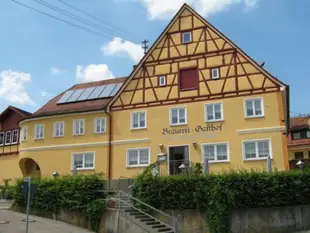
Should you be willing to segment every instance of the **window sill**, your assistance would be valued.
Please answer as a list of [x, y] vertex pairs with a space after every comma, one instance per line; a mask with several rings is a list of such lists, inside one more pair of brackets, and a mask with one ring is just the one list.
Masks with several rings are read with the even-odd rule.
[[103, 131], [105, 132], [94, 132], [94, 134], [99, 135], [105, 134], [107, 132]]
[[187, 125], [187, 122], [185, 123], [171, 124], [169, 125], [173, 127], [176, 126], [183, 126]]
[[[245, 162], [256, 161], [266, 161], [267, 159], [267, 157], [263, 157], [265, 158], [256, 158], [246, 159], [242, 160]], [[271, 156], [271, 161], [273, 159]]]
[[180, 89], [180, 92], [185, 91], [189, 91], [198, 90], [198, 87], [194, 87], [192, 88]]
[[[93, 167], [91, 168], [78, 168], [75, 170], [80, 171], [84, 171], [95, 170], [95, 168]], [[75, 169], [71, 169], [72, 173], [74, 170]]]
[[144, 130], [148, 128], [146, 127], [142, 127], [138, 128], [132, 128], [129, 130], [133, 131], [138, 130]]
[[245, 116], [245, 119], [252, 119], [259, 118], [263, 118], [266, 116], [262, 115], [260, 116]]
[[44, 140], [44, 138], [34, 138], [35, 141]]
[[85, 134], [73, 134], [73, 136], [83, 136]]
[[52, 136], [55, 138], [61, 138], [65, 136], [63, 135], [61, 136]]
[[223, 160], [213, 161], [215, 160], [211, 161], [210, 160], [208, 161], [211, 165], [211, 163], [230, 163], [230, 160]]
[[141, 165], [127, 165], [127, 168], [140, 168], [147, 167], [150, 165], [148, 164], [143, 165], [145, 164]]
[[220, 122], [224, 122], [224, 119], [220, 119], [218, 120], [205, 120], [205, 123], [213, 123]]

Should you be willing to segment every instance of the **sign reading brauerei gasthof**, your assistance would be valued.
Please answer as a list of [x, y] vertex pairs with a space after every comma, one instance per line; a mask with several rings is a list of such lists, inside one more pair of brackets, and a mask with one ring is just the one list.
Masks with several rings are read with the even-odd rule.
[[215, 124], [197, 125], [197, 126], [193, 128], [189, 127], [181, 128], [173, 129], [175, 128], [163, 128], [162, 131], [162, 135], [170, 135], [183, 134], [196, 133], [207, 132], [211, 132], [222, 131], [222, 127], [223, 123], [219, 123], [221, 124]]

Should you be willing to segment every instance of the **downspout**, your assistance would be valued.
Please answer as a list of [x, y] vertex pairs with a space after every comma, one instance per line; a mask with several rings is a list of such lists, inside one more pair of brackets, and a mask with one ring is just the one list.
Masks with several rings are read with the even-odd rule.
[[109, 141], [108, 146], [108, 173], [109, 185], [109, 189], [111, 188], [110, 185], [111, 187], [111, 182], [110, 182], [112, 178], [111, 173], [112, 175], [112, 115], [110, 114], [108, 109], [106, 109], [105, 112], [109, 117], [109, 138], [108, 143]]

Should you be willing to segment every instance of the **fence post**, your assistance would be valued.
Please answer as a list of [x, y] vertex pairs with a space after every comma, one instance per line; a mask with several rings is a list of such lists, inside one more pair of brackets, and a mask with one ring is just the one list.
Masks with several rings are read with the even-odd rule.
[[209, 174], [209, 163], [208, 158], [205, 157], [204, 160], [204, 174]]
[[270, 155], [267, 156], [267, 162], [266, 160], [267, 166], [267, 172], [270, 172], [268, 173], [272, 172], [272, 163]]

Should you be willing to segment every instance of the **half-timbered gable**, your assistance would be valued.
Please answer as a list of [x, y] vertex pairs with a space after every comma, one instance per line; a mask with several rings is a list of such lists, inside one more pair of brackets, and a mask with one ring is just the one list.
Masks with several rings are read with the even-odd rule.
[[213, 26], [189, 7], [186, 3], [177, 14], [133, 72], [119, 93], [112, 102], [111, 109], [117, 110], [151, 106], [224, 98], [279, 91], [281, 86], [286, 86], [268, 73], [259, 65]]

